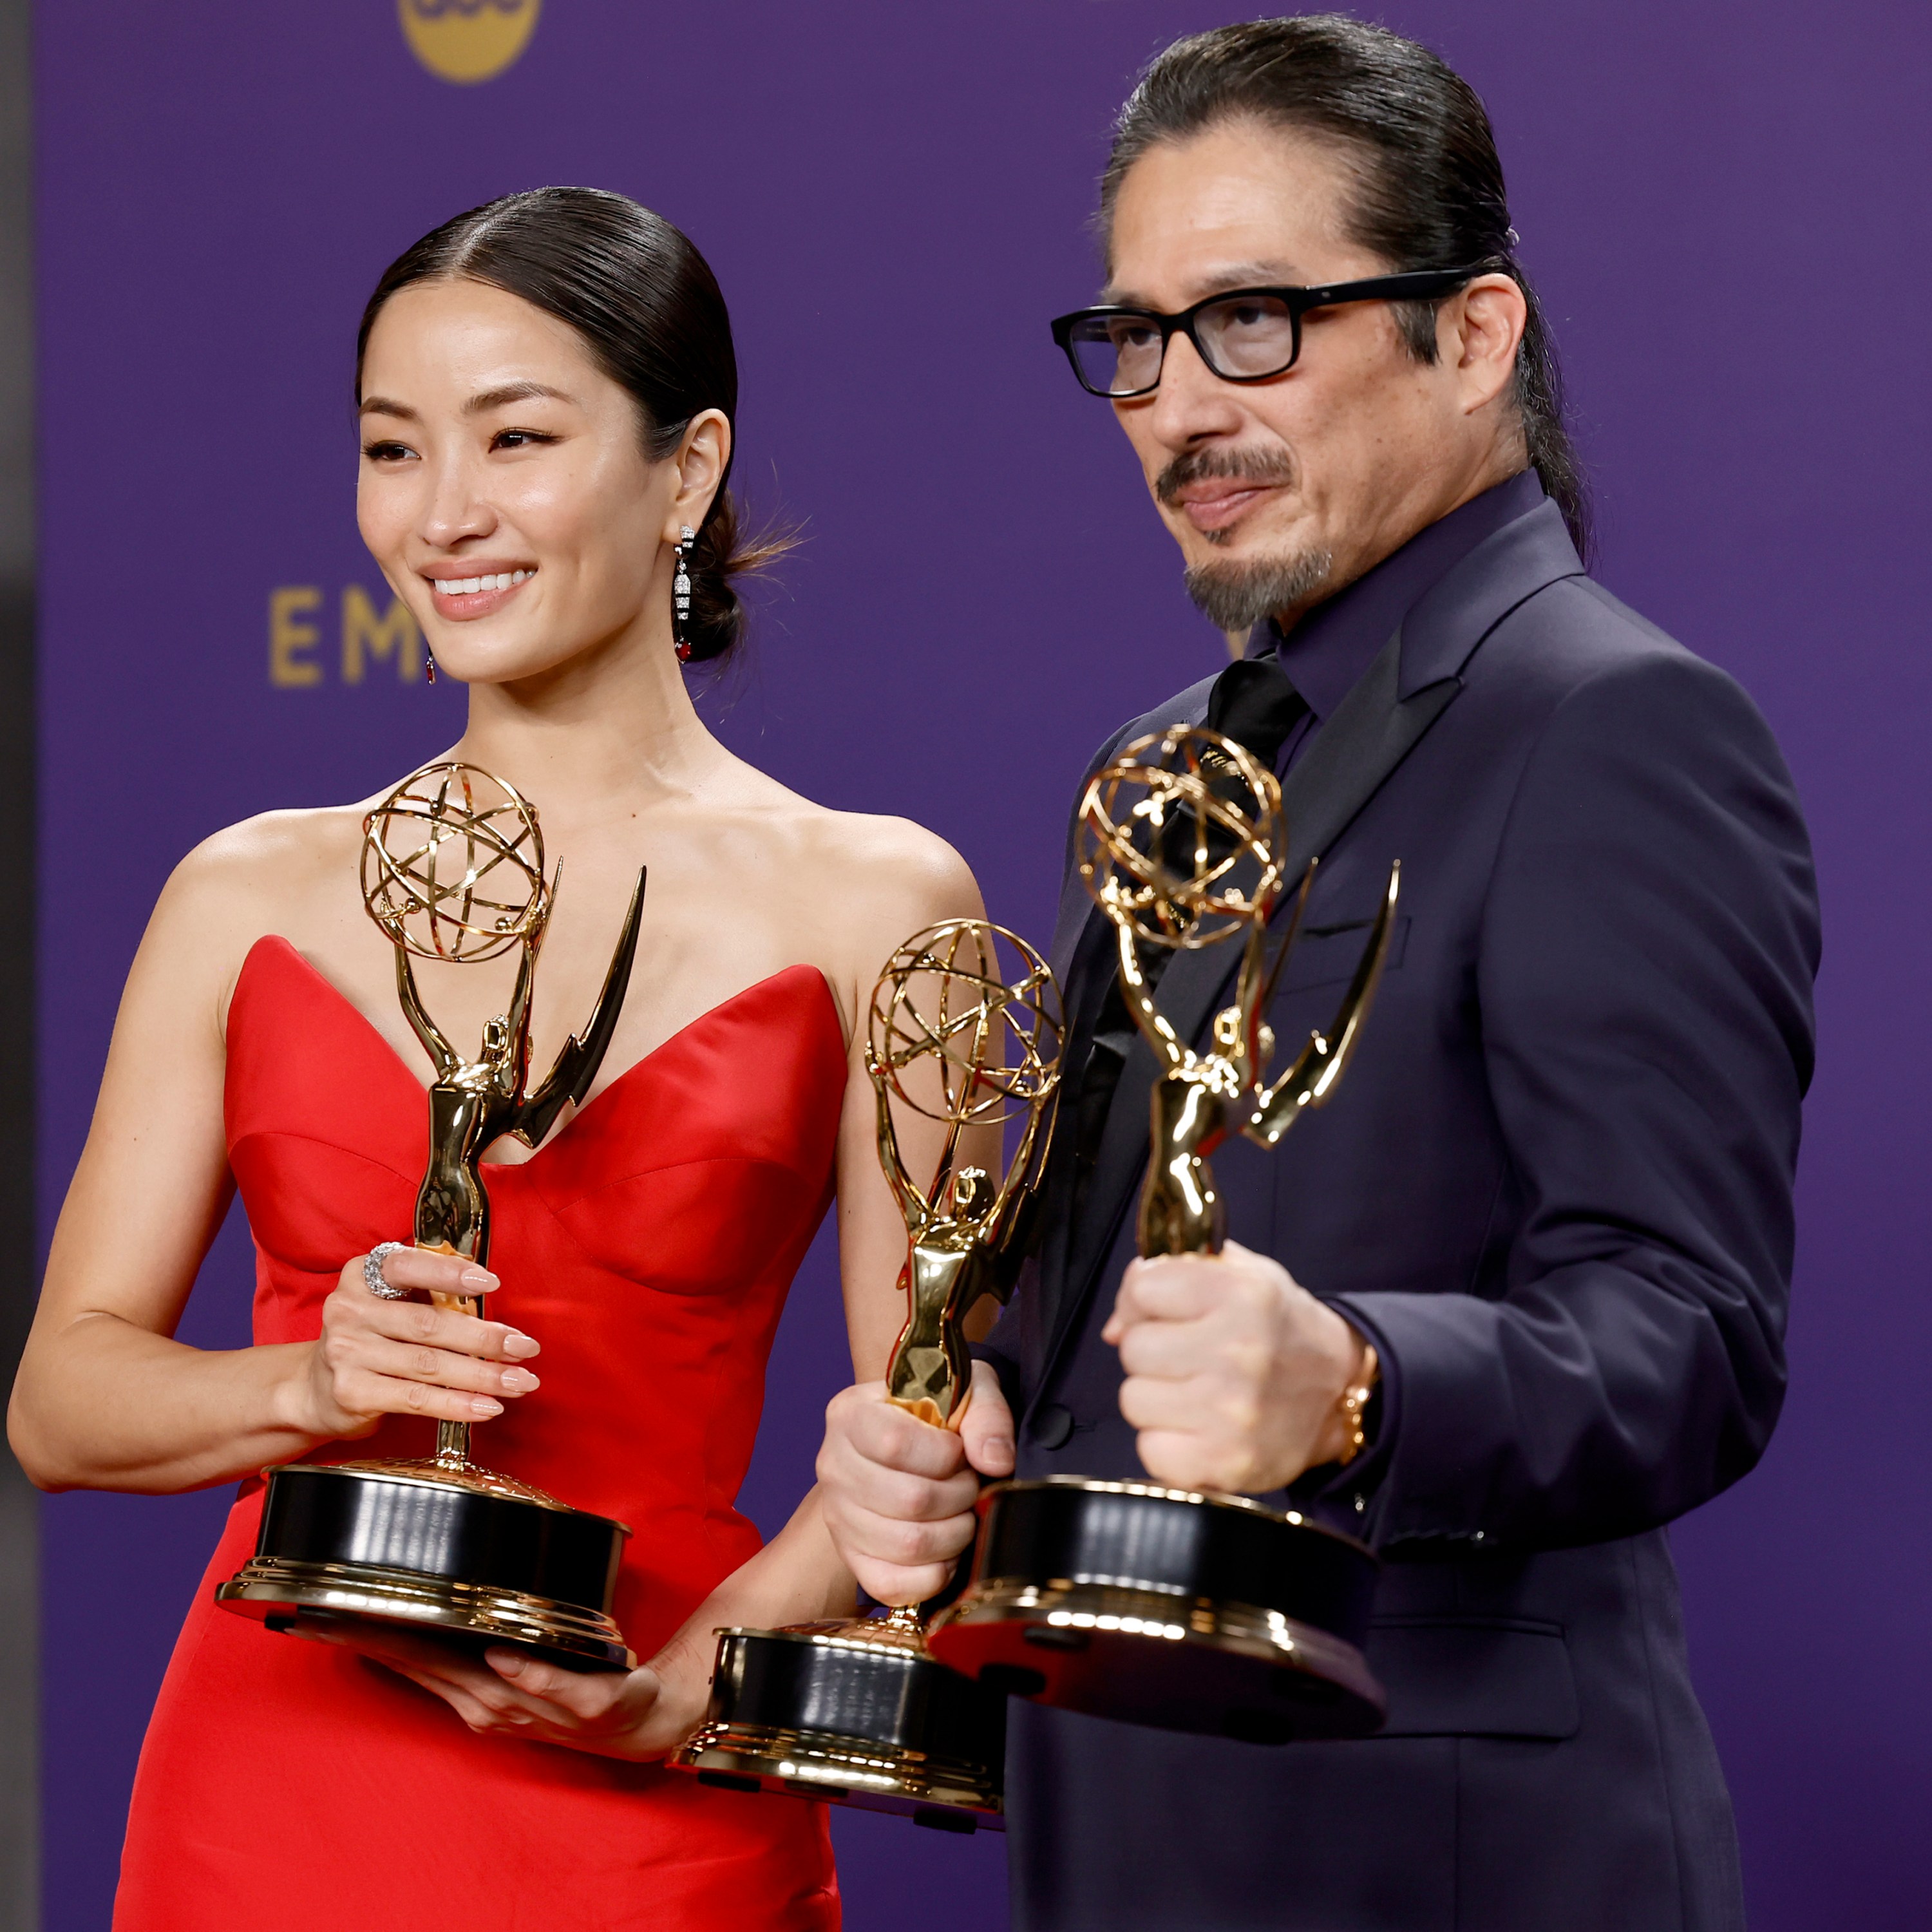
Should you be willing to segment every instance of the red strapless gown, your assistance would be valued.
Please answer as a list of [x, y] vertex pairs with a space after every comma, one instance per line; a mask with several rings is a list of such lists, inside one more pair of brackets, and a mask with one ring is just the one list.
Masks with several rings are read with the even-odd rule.
[[[140, 1760], [114, 1922], [117, 1932], [194, 1932], [258, 1925], [281, 1932], [594, 1932], [836, 1928], [838, 1897], [823, 1808], [786, 1798], [716, 1792], [678, 1772], [470, 1732], [443, 1702], [352, 1652], [280, 1636], [214, 1606], [212, 1590], [253, 1552], [262, 1484], [244, 1483], [168, 1669]], [[481, 1458], [572, 1503], [631, 1525], [615, 1612], [633, 1649], [648, 1657], [760, 1540], [733, 1504], [752, 1450], [769, 1350], [788, 1286], [831, 1198], [836, 1138], [847, 1071], [840, 1021], [821, 974], [798, 966], [754, 986], [694, 1022], [613, 1083], [529, 1162], [490, 1170], [499, 1312], [542, 1340], [541, 1391], [477, 1430]], [[409, 1230], [426, 1149], [424, 1089], [360, 1013], [284, 940], [266, 938], [251, 950], [230, 1006], [226, 1093], [227, 1147], [258, 1250], [254, 1334], [262, 1344], [313, 1338], [344, 1260]], [[371, 1437], [317, 1450], [322, 1460], [429, 1454], [430, 1425], [394, 1418]]]

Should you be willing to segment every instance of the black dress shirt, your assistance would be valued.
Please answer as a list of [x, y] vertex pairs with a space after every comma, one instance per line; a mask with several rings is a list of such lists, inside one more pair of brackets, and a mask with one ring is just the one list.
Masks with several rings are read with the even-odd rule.
[[1274, 658], [1305, 701], [1310, 715], [1288, 735], [1275, 766], [1285, 776], [1413, 607], [1457, 564], [1492, 534], [1536, 508], [1544, 496], [1534, 470], [1526, 470], [1466, 502], [1426, 528], [1374, 568], [1304, 615], [1286, 636], [1271, 618], [1253, 627], [1244, 654], [1251, 659]]

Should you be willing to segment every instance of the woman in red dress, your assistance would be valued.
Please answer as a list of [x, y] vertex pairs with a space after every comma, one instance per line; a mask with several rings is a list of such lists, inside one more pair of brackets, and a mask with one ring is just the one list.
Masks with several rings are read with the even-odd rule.
[[[390, 1286], [485, 1294], [487, 1321], [370, 1293], [363, 1256], [407, 1233], [425, 1156], [426, 1058], [397, 1003], [392, 948], [362, 910], [357, 865], [368, 804], [269, 814], [214, 836], [168, 882], [129, 976], [90, 1138], [65, 1204], [10, 1419], [16, 1453], [40, 1484], [165, 1492], [240, 1480], [239, 1496], [173, 1656], [142, 1751], [122, 1865], [117, 1932], [376, 1927], [824, 1928], [838, 1923], [837, 1888], [820, 1808], [706, 1789], [659, 1762], [701, 1717], [716, 1625], [772, 1625], [844, 1612], [853, 1594], [811, 1497], [767, 1546], [733, 1504], [753, 1446], [769, 1346], [795, 1268], [836, 1195], [850, 1345], [860, 1379], [878, 1376], [899, 1319], [903, 1226], [876, 1167], [872, 1096], [854, 1036], [874, 974], [900, 940], [933, 920], [979, 912], [973, 879], [950, 849], [913, 825], [818, 808], [730, 754], [697, 717], [680, 658], [716, 658], [736, 640], [737, 516], [726, 488], [737, 380], [726, 310], [709, 268], [676, 229], [618, 196], [552, 189], [495, 202], [437, 230], [388, 271], [365, 312], [359, 354], [361, 532], [446, 675], [470, 686], [467, 728], [448, 755], [484, 767], [532, 799], [569, 876], [544, 944], [532, 1034], [538, 1067], [592, 1007], [639, 866], [650, 880], [630, 990], [597, 1088], [533, 1154], [506, 1139], [490, 1151], [494, 1271], [408, 1250], [382, 1263]], [[475, 1421], [490, 1465], [632, 1527], [615, 1608], [641, 1669], [582, 1676], [494, 1649], [480, 1663], [404, 1636], [301, 1642], [214, 1608], [211, 1593], [252, 1551], [267, 1464], [425, 1454], [436, 1419]], [[200, 1262], [238, 1186], [259, 1253], [253, 1348], [203, 1352], [171, 1339]], [[418, 965], [425, 1003], [453, 1040], [476, 1040], [505, 993], [490, 968]], [[674, 614], [677, 544], [688, 529], [692, 610]]]

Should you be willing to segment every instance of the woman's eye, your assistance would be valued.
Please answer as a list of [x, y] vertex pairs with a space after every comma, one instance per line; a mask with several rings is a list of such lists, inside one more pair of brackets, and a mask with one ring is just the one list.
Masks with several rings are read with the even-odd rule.
[[375, 463], [391, 463], [406, 458], [412, 453], [406, 446], [397, 442], [379, 440], [364, 444], [363, 452], [365, 459]]
[[531, 430], [512, 429], [498, 432], [491, 441], [491, 449], [515, 449], [551, 443], [556, 440], [554, 436]]

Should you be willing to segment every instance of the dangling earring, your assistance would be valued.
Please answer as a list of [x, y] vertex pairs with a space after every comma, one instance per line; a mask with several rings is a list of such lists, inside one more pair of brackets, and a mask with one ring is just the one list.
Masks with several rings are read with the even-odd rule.
[[437, 673], [436, 664], [433, 653], [428, 653], [426, 658], [426, 667], [427, 682], [433, 686], [437, 680]]
[[681, 527], [680, 538], [675, 548], [676, 570], [673, 586], [674, 634], [676, 656], [681, 663], [690, 662], [692, 646], [687, 628], [691, 613], [692, 587], [687, 561], [688, 553], [694, 540], [695, 533], [690, 526]]

